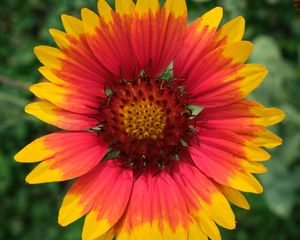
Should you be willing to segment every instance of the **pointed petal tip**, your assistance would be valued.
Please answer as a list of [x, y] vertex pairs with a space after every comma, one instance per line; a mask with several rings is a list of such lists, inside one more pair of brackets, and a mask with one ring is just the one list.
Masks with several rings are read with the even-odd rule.
[[29, 86], [28, 90], [33, 93], [35, 93], [35, 92], [38, 88], [38, 86], [35, 86], [38, 84], [34, 84], [30, 86]]
[[207, 12], [212, 13], [213, 13], [219, 16], [221, 16], [221, 19], [223, 17], [223, 13], [224, 13], [223, 7], [219, 6], [215, 7], [209, 11]]
[[62, 181], [62, 174], [60, 170], [56, 168], [57, 169], [51, 169], [51, 167], [45, 170], [45, 166], [48, 167], [47, 164], [48, 163], [43, 162], [38, 165], [26, 176], [25, 181], [29, 184], [40, 184], [53, 182], [57, 182]]
[[35, 53], [36, 57], [41, 48], [41, 46], [35, 46], [33, 49], [34, 55]]
[[244, 41], [246, 40], [242, 41], [242, 43], [244, 46], [245, 47], [249, 48], [251, 51], [252, 53], [254, 46], [254, 44], [250, 41]]
[[72, 223], [67, 222], [63, 216], [62, 217], [61, 208], [59, 211], [58, 222], [58, 224], [62, 227], [66, 227]]
[[62, 21], [64, 21], [70, 16], [66, 14], [61, 14], [61, 16], [60, 16]]
[[246, 22], [244, 17], [242, 16], [237, 16], [237, 17], [232, 20], [234, 20], [236, 24], [238, 24], [242, 26], [245, 26]]
[[269, 73], [269, 70], [266, 66], [262, 65], [260, 65], [260, 69], [261, 73], [265, 75], [266, 77]]
[[87, 8], [82, 8], [81, 11], [81, 15], [82, 19], [87, 15], [89, 14], [91, 10]]
[[81, 14], [83, 26], [85, 34], [92, 35], [94, 35], [96, 31], [96, 29], [99, 25], [100, 18], [98, 14], [97, 14], [93, 11], [87, 8], [83, 8], [81, 11]]
[[28, 103], [30, 104], [26, 105], [24, 109], [25, 113], [30, 114], [31, 114], [33, 109], [34, 109], [35, 105], [34, 107], [35, 103]]
[[23, 163], [21, 162], [23, 162], [22, 154], [22, 150], [18, 152], [14, 155], [13, 159], [17, 162]]
[[25, 179], [26, 183], [29, 184], [34, 185], [48, 183], [53, 181], [41, 180], [33, 176], [30, 175], [32, 174], [28, 174], [28, 175]]
[[46, 84], [48, 84], [48, 82], [39, 82], [41, 83], [34, 84], [29, 87], [29, 91], [39, 98], [40, 99], [45, 99], [42, 97], [44, 96], [40, 94], [41, 92], [42, 90], [43, 92], [43, 86], [50, 86]]
[[215, 11], [218, 11], [223, 13], [223, 11], [224, 11], [222, 6], [218, 6], [212, 9]]
[[65, 27], [70, 24], [72, 25], [73, 24], [76, 22], [78, 22], [76, 23], [80, 22], [80, 19], [77, 18], [73, 16], [65, 14], [63, 14], [59, 17], [61, 17], [61, 20], [64, 26]]
[[264, 191], [264, 189], [262, 185], [260, 185], [260, 189], [259, 187], [256, 192], [253, 193], [255, 194], [262, 194]]
[[277, 137], [276, 140], [276, 142], [272, 143], [272, 146], [268, 148], [274, 148], [279, 146], [282, 145], [284, 141], [283, 142], [283, 138], [279, 137]]
[[279, 122], [283, 121], [286, 117], [286, 113], [282, 110], [277, 108], [274, 109], [277, 111], [278, 115], [278, 122]]
[[250, 209], [251, 211], [251, 207], [249, 203], [248, 205], [243, 208], [244, 209], [249, 211]]
[[169, 0], [165, 1], [164, 9], [166, 9], [168, 15], [172, 13], [173, 13], [175, 17], [186, 17], [188, 13], [186, 2], [185, 0]]
[[49, 29], [48, 30], [51, 35], [56, 34], [54, 33], [59, 30], [52, 28], [51, 28]]
[[37, 182], [35, 182], [33, 176], [32, 178], [31, 173], [30, 173], [26, 176], [25, 180], [27, 184], [37, 184]]

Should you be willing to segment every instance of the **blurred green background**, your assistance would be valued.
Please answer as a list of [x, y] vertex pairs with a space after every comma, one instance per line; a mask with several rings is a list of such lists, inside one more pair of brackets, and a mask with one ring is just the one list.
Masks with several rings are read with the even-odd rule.
[[[13, 155], [22, 147], [32, 140], [49, 132], [55, 131], [55, 129], [23, 113], [24, 106], [34, 98], [26, 88], [31, 84], [38, 82], [41, 78], [37, 70], [39, 64], [33, 54], [33, 47], [41, 44], [55, 45], [48, 32], [48, 28], [62, 28], [60, 21], [60, 14], [65, 13], [78, 16], [82, 7], [89, 7], [96, 10], [96, 0], [2, 0], [0, 7], [0, 160], [0, 240], [70, 240], [80, 239], [82, 220], [66, 228], [60, 228], [57, 223], [57, 216], [61, 201], [70, 183], [60, 183], [28, 186], [23, 179], [34, 165], [18, 164], [13, 161]], [[278, 240], [296, 240], [300, 238], [300, 128], [300, 17], [298, 17], [292, 0], [225, 0], [221, 1], [199, 0], [188, 1], [190, 21], [214, 6], [220, 5], [225, 8], [224, 22], [238, 15], [243, 15], [247, 22], [247, 29], [245, 39], [254, 40], [255, 48], [251, 61], [264, 64], [269, 68], [270, 74], [261, 88], [252, 96], [267, 106], [276, 106], [282, 108], [287, 114], [286, 121], [272, 129], [285, 139], [284, 145], [273, 152], [273, 159], [266, 164], [270, 171], [259, 178], [265, 187], [264, 196], [247, 196], [253, 208], [249, 211], [236, 209], [238, 225], [237, 231], [226, 231], [222, 233], [225, 240], [263, 240], [267, 239]]]

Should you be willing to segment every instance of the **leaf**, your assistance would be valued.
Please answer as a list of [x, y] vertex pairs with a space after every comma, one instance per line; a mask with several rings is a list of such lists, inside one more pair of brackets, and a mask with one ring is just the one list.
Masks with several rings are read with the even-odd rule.
[[196, 116], [202, 111], [203, 111], [204, 108], [198, 107], [200, 106], [193, 105], [190, 105], [186, 106], [187, 109], [192, 112], [192, 115]]

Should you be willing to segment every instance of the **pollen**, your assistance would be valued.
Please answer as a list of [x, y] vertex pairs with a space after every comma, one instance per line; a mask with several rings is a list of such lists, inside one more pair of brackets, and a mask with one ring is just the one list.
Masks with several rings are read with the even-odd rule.
[[121, 118], [123, 129], [127, 134], [133, 138], [141, 140], [144, 139], [151, 139], [155, 140], [163, 138], [163, 133], [166, 126], [166, 121], [167, 119], [166, 114], [162, 107], [148, 100], [143, 100], [139, 102], [133, 102], [123, 107], [120, 111]]

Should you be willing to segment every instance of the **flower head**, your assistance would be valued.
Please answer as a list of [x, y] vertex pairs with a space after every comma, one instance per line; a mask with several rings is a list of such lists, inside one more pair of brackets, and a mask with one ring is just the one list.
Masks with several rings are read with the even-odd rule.
[[[131, 0], [116, 0], [116, 12], [103, 0], [98, 0], [99, 15], [87, 9], [82, 9], [81, 20], [67, 15], [61, 16], [65, 32], [53, 29], [49, 31], [59, 47], [37, 46], [34, 52], [43, 65], [39, 70], [49, 82], [35, 84], [30, 89], [41, 101], [29, 104], [24, 111], [63, 130], [34, 140], [14, 157], [18, 162], [42, 162], [27, 176], [26, 181], [33, 184], [77, 178], [64, 200], [59, 214], [59, 224], [65, 226], [86, 215], [82, 236], [83, 240], [112, 239], [115, 235], [117, 240], [134, 239], [139, 240], [178, 239], [221, 239], [217, 224], [228, 229], [235, 229], [235, 217], [228, 202], [249, 210], [249, 204], [241, 192], [262, 193], [262, 187], [252, 174], [267, 171], [260, 161], [268, 160], [271, 156], [263, 149], [277, 147], [283, 141], [265, 128], [284, 119], [284, 113], [278, 109], [265, 107], [254, 101], [245, 99], [265, 78], [268, 71], [263, 65], [245, 63], [251, 53], [253, 46], [250, 42], [242, 40], [244, 32], [244, 18], [238, 17], [218, 28], [222, 18], [222, 7], [214, 8], [188, 26], [185, 0], [167, 0], [161, 8], [158, 0], [138, 0], [136, 4]], [[197, 115], [191, 108], [196, 106], [202, 109]]]

